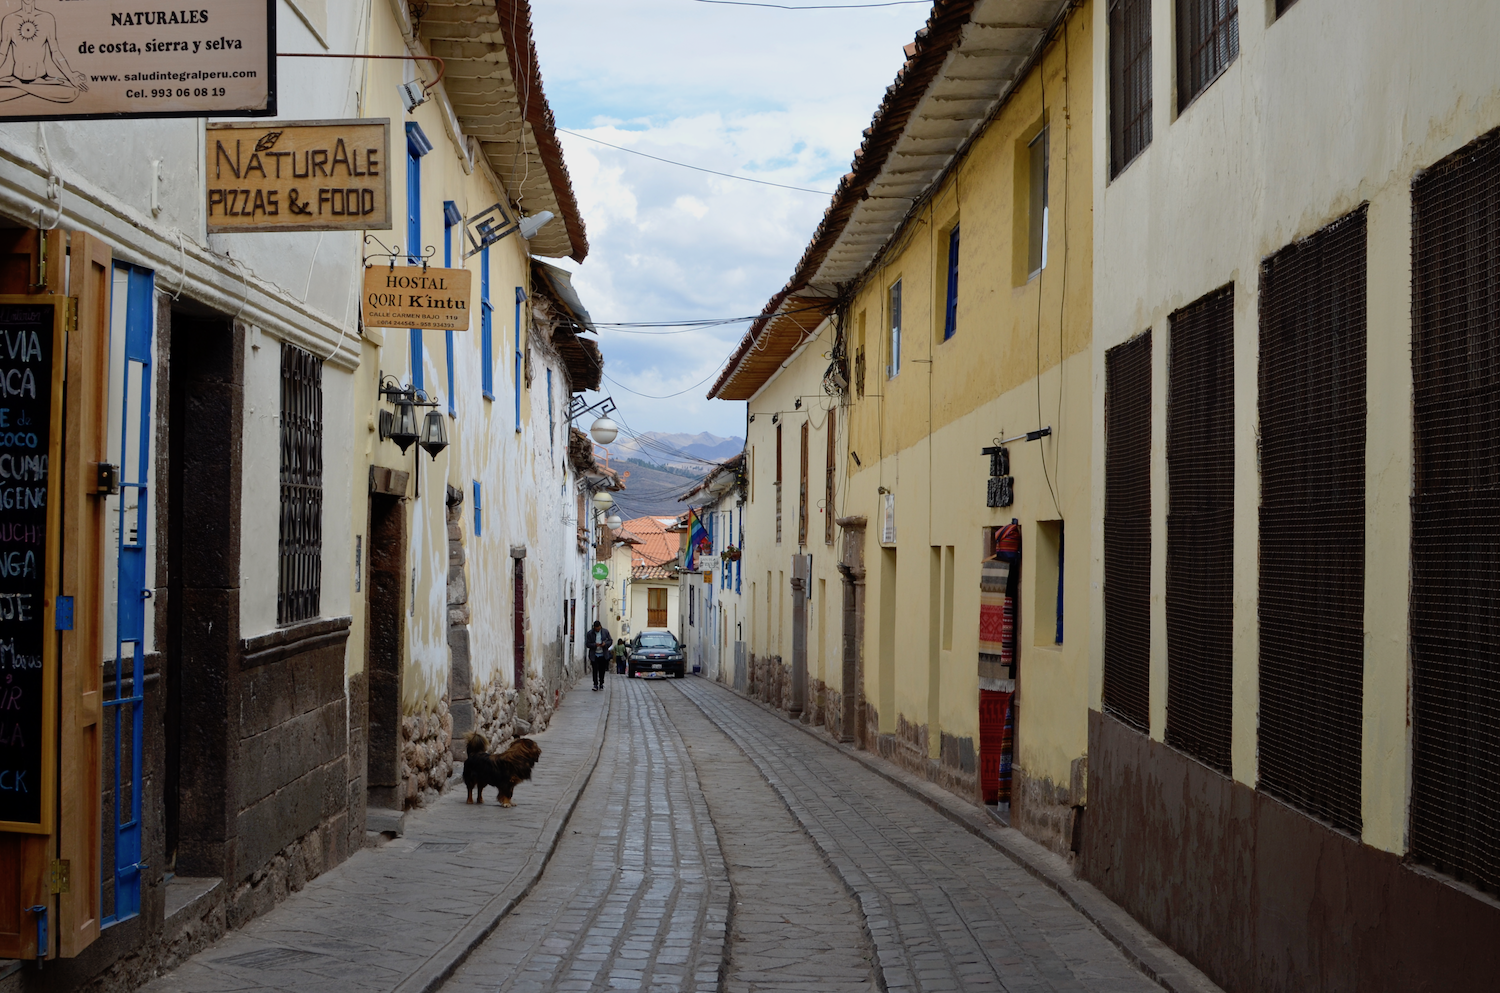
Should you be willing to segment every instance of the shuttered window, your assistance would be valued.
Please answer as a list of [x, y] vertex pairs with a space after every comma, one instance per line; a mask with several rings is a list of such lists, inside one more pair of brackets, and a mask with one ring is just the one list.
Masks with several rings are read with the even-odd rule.
[[782, 540], [782, 478], [783, 464], [782, 425], [776, 424], [775, 492], [775, 527], [776, 543], [780, 544]]
[[835, 506], [835, 482], [837, 413], [835, 408], [829, 410], [827, 417], [827, 447], [825, 473], [824, 540], [827, 545], [834, 544]]
[[1166, 742], [1223, 773], [1230, 770], [1233, 585], [1233, 286], [1215, 292], [1171, 315], [1167, 428], [1168, 488], [1166, 601], [1168, 680]]
[[1259, 789], [1356, 836], [1361, 830], [1361, 806], [1364, 648], [1366, 351], [1366, 208], [1361, 208], [1307, 239], [1288, 246], [1264, 261], [1261, 272], [1259, 389], [1261, 489], [1259, 552]]
[[1152, 142], [1152, 56], [1151, 0], [1111, 0], [1109, 12], [1110, 160], [1111, 178], [1117, 175]]
[[1178, 105], [1179, 111], [1186, 109], [1191, 102], [1227, 69], [1239, 54], [1238, 0], [1177, 0]]
[[1411, 591], [1412, 722], [1413, 754], [1410, 838], [1413, 857], [1492, 892], [1500, 890], [1500, 661], [1500, 262], [1500, 134], [1497, 130], [1426, 171], [1413, 185], [1413, 305], [1414, 471]]
[[321, 385], [322, 360], [308, 352], [284, 342], [282, 348], [280, 415], [280, 511], [278, 587], [278, 624], [286, 624], [317, 617], [320, 612], [321, 567], [323, 395]]
[[809, 467], [809, 424], [805, 419], [800, 429], [800, 466], [798, 520], [798, 546], [806, 546], [808, 537]]
[[1106, 351], [1104, 561], [1104, 638], [1103, 709], [1144, 733], [1149, 730], [1149, 689], [1151, 514], [1150, 460], [1151, 442], [1151, 335], [1149, 331]]

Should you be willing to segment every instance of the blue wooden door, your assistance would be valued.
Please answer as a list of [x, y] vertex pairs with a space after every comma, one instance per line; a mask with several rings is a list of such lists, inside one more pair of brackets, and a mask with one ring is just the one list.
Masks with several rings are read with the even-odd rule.
[[117, 263], [113, 273], [109, 367], [109, 460], [119, 466], [119, 493], [105, 497], [111, 546], [106, 554], [106, 589], [110, 598], [105, 611], [106, 648], [114, 657], [105, 660], [106, 760], [113, 768], [106, 784], [101, 893], [102, 923], [105, 927], [139, 914], [141, 893], [144, 685], [150, 591], [147, 575], [151, 544], [150, 487], [152, 415], [151, 388], [154, 294], [152, 271]]

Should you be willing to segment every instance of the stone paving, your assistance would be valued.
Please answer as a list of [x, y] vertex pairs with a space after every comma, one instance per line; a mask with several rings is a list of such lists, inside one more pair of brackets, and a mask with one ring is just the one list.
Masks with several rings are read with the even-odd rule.
[[290, 993], [430, 990], [537, 881], [597, 761], [608, 696], [575, 689], [567, 695], [547, 730], [534, 736], [543, 750], [532, 781], [518, 786], [513, 809], [494, 804], [466, 805], [463, 786], [448, 791], [434, 806], [409, 812], [404, 836], [377, 848], [366, 848], [317, 878], [270, 912], [225, 937], [143, 988], [148, 993], [227, 993], [231, 991], [286, 991]]
[[1057, 893], [982, 840], [851, 759], [755, 705], [698, 679], [660, 690], [681, 692], [733, 741], [755, 765], [858, 900], [877, 954], [882, 988], [892, 991], [1109, 991], [1113, 993], [1160, 991], [1160, 987], [1131, 965], [1114, 945]]
[[594, 990], [717, 991], [720, 987], [731, 886], [714, 825], [682, 737], [659, 698], [660, 686], [637, 680], [611, 679], [612, 703], [604, 756], [542, 881], [443, 987], [444, 993], [583, 991]]

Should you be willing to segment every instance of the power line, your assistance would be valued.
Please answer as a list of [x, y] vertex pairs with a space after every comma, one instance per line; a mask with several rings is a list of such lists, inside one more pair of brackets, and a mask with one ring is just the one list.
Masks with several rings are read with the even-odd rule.
[[750, 2], [750, 0], [696, 0], [706, 3], [790, 10], [835, 10], [890, 7], [906, 5], [929, 5], [933, 0], [888, 0], [888, 2], [844, 4], [840, 5], [801, 5], [797, 6], [757, 2]]
[[[581, 133], [575, 132], [559, 127], [556, 131], [594, 142], [617, 150], [647, 158], [659, 162], [735, 180], [794, 191], [816, 194], [822, 196], [833, 196], [832, 192], [794, 186], [756, 179], [693, 165], [657, 156], [626, 147], [613, 144]], [[727, 2], [727, 0], [713, 0], [713, 2]]]

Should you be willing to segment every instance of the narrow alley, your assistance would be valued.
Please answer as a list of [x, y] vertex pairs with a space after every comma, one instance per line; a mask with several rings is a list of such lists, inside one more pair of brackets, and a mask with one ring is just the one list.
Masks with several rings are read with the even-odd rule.
[[911, 990], [1084, 991], [1215, 990], [1214, 986], [1117, 911], [1110, 917], [1118, 947], [1091, 921], [1113, 909], [1095, 893], [1087, 916], [1048, 883], [1048, 854], [997, 824], [1002, 844], [1032, 859], [1022, 866], [988, 838], [910, 796], [887, 769], [883, 775], [765, 708], [701, 679], [650, 681], [611, 678], [604, 695], [570, 694], [539, 741], [544, 751], [533, 781], [516, 789], [516, 808], [465, 804], [459, 789], [409, 818], [404, 836], [356, 854], [272, 911], [200, 953], [146, 988], [152, 993], [257, 990], [537, 991], [566, 990]]

